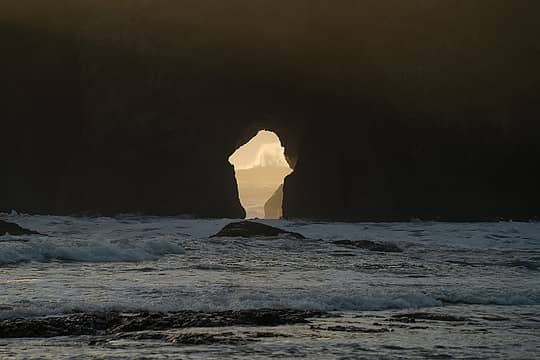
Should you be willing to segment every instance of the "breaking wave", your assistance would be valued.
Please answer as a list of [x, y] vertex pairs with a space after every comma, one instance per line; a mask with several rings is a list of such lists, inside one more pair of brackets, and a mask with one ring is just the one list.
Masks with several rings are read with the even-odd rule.
[[357, 289], [353, 290], [339, 289], [325, 289], [318, 288], [294, 293], [286, 291], [271, 292], [247, 290], [221, 291], [210, 293], [200, 293], [190, 297], [180, 296], [165, 297], [159, 301], [139, 298], [106, 300], [99, 303], [66, 300], [65, 302], [45, 305], [41, 303], [31, 307], [26, 304], [20, 308], [0, 308], [0, 318], [55, 315], [78, 312], [113, 311], [135, 312], [140, 311], [154, 311], [167, 312], [189, 310], [209, 312], [218, 311], [256, 309], [282, 309], [315, 310], [337, 312], [400, 310], [441, 307], [449, 304], [454, 305], [540, 306], [540, 290], [534, 289], [514, 292], [506, 290], [486, 291], [481, 289], [465, 291], [436, 291], [429, 292], [399, 291], [395, 289]]
[[20, 239], [9, 236], [2, 236], [0, 240], [0, 265], [5, 265], [33, 261], [38, 262], [61, 261], [86, 262], [134, 262], [158, 259], [160, 257], [171, 254], [183, 254], [184, 250], [176, 240], [168, 237], [130, 240], [69, 240], [35, 236], [30, 239]]

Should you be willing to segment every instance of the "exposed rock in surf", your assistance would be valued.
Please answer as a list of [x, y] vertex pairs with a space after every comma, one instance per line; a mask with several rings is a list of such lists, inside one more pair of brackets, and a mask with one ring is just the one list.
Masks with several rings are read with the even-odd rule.
[[249, 341], [255, 341], [251, 338], [238, 336], [231, 332], [221, 333], [186, 333], [172, 334], [165, 332], [139, 332], [137, 333], [121, 333], [111, 337], [110, 336], [95, 340], [92, 340], [88, 345], [102, 345], [114, 340], [125, 339], [137, 341], [152, 340], [159, 340], [171, 343], [175, 345], [191, 346], [210, 345], [238, 345], [243, 344]]
[[246, 339], [236, 336], [232, 333], [226, 333], [222, 334], [179, 334], [168, 337], [168, 341], [174, 344], [179, 345], [211, 345], [215, 344], [230, 345], [238, 345], [246, 342]]
[[392, 243], [384, 242], [375, 242], [367, 240], [359, 240], [355, 241], [349, 240], [340, 240], [332, 242], [336, 245], [354, 247], [364, 249], [371, 251], [382, 252], [402, 252], [403, 250], [396, 245]]
[[211, 237], [243, 237], [247, 238], [252, 237], [267, 237], [288, 236], [300, 239], [305, 239], [305, 237], [298, 233], [288, 231], [252, 221], [243, 221], [239, 222], [231, 223], [225, 226], [222, 230]]
[[0, 236], [8, 234], [15, 236], [30, 235], [41, 235], [38, 232], [23, 228], [17, 224], [0, 220]]
[[305, 311], [285, 309], [276, 310], [268, 309], [261, 309], [257, 310], [248, 310], [204, 313], [204, 312], [185, 311], [170, 313], [134, 313], [130, 314], [113, 312], [101, 313], [86, 313], [35, 318], [21, 318], [0, 320], [0, 338], [47, 338], [60, 336], [105, 335], [151, 331], [162, 331], [174, 329], [239, 326], [273, 326], [309, 323], [309, 319], [326, 315], [322, 312], [314, 311]]
[[269, 332], [256, 332], [254, 333], [249, 333], [249, 336], [257, 339], [270, 338], [288, 338], [292, 336], [284, 334]]
[[225, 332], [213, 333], [201, 332], [200, 330], [196, 332], [184, 332], [171, 334], [169, 331], [148, 331], [129, 333], [120, 333], [112, 335], [99, 337], [90, 341], [88, 345], [103, 345], [112, 341], [123, 340], [127, 339], [136, 341], [153, 340], [158, 340], [182, 346], [219, 345], [239, 345], [267, 338], [286, 338], [291, 336], [278, 333], [268, 332], [251, 332], [247, 331], [237, 332]]
[[424, 313], [420, 312], [421, 313], [410, 313], [393, 315], [390, 319], [390, 321], [393, 321], [407, 323], [414, 323], [418, 320], [434, 321], [453, 322], [465, 322], [470, 321], [470, 319], [463, 317], [445, 314], [428, 313]]
[[312, 330], [322, 331], [337, 332], [360, 333], [367, 333], [365, 334], [374, 333], [387, 333], [393, 331], [387, 328], [368, 328], [353, 326], [333, 326], [325, 327], [315, 326], [311, 326]]

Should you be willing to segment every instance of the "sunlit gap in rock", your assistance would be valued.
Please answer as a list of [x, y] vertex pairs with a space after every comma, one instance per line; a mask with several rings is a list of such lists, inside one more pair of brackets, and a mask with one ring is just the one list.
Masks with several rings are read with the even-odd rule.
[[245, 144], [237, 149], [229, 158], [229, 162], [234, 165], [238, 186], [240, 201], [246, 212], [246, 218], [251, 219], [255, 218], [278, 219], [282, 217], [283, 213], [282, 207], [283, 201], [283, 186], [285, 177], [293, 172], [285, 157], [285, 150], [278, 136], [271, 131], [261, 130], [258, 134]]

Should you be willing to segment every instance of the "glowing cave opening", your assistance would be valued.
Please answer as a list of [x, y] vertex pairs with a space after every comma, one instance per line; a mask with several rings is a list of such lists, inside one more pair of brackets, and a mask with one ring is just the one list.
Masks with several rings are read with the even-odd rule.
[[248, 142], [240, 147], [230, 156], [229, 161], [234, 166], [238, 187], [240, 201], [246, 212], [246, 218], [251, 219], [255, 218], [266, 219], [278, 219], [282, 217], [283, 190], [284, 178], [293, 172], [285, 157], [285, 150], [279, 138], [274, 132], [262, 130]]

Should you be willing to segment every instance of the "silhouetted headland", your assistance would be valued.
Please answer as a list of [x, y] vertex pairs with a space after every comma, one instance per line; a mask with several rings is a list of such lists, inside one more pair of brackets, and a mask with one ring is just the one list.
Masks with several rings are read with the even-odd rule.
[[525, 220], [540, 216], [540, 100], [539, 2], [535, 0], [511, 1], [504, 0], [435, 2], [428, 0], [394, 1], [255, 1], [245, 0], [151, 1], [36, 1], [3, 0], [0, 6], [0, 40], [2, 44], [2, 97], [0, 133], [3, 169], [0, 179], [0, 210], [53, 214], [104, 214], [133, 213], [165, 215], [189, 214], [199, 217], [244, 217], [228, 155], [263, 128], [279, 134], [294, 172], [284, 184], [283, 214], [289, 218], [361, 220], [408, 220], [413, 218], [461, 221], [510, 219]]

